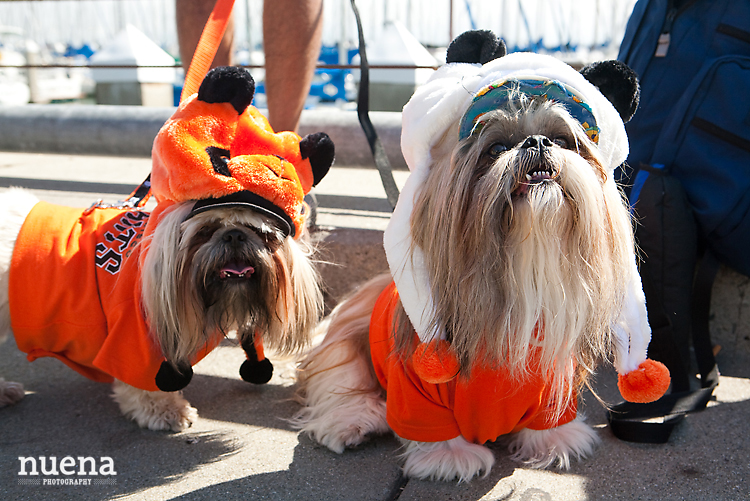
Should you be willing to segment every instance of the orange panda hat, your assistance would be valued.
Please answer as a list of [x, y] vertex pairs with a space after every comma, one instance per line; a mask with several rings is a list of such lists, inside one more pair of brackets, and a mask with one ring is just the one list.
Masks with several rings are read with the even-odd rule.
[[152, 152], [153, 164], [151, 178], [152, 191], [159, 203], [197, 201], [191, 215], [217, 207], [239, 205], [249, 206], [276, 220], [285, 235], [297, 238], [302, 234], [308, 211], [303, 198], [327, 173], [334, 160], [334, 145], [326, 133], [315, 133], [302, 138], [294, 132], [275, 133], [265, 117], [251, 104], [255, 89], [253, 78], [246, 69], [235, 67], [220, 67], [208, 72], [197, 93], [185, 99], [156, 136]]

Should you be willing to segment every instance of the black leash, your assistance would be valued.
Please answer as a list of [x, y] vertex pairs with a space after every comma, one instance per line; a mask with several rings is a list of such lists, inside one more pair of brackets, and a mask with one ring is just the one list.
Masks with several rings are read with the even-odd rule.
[[125, 205], [132, 208], [142, 207], [150, 197], [151, 193], [150, 173], [146, 178], [131, 194], [123, 203]]
[[364, 36], [360, 16], [354, 0], [350, 0], [357, 24], [361, 74], [357, 108], [359, 121], [367, 139], [389, 203], [392, 209], [395, 208], [399, 195], [399, 191], [392, 174], [392, 169], [384, 148], [369, 117], [369, 66], [367, 58]]
[[150, 173], [143, 182], [129, 195], [127, 199], [116, 202], [113, 204], [105, 203], [101, 198], [95, 202], [87, 209], [87, 213], [97, 208], [108, 208], [131, 209], [139, 209], [143, 207], [151, 196], [151, 190]]

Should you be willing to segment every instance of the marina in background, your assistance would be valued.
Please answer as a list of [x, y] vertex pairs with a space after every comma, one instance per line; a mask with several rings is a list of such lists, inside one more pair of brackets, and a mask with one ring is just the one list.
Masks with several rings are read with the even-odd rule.
[[[170, 105], [177, 101], [183, 78], [177, 46], [174, 0], [70, 0], [62, 1], [0, 1], [0, 104], [71, 102], [115, 104]], [[376, 110], [398, 111], [415, 87], [429, 77], [431, 67], [444, 63], [446, 45], [458, 34], [469, 29], [491, 29], [506, 41], [510, 52], [527, 51], [550, 53], [574, 65], [615, 57], [634, 0], [358, 0], [371, 65], [376, 67], [371, 73]], [[358, 64], [355, 21], [349, 0], [325, 0], [323, 43], [319, 64], [308, 100], [308, 107], [327, 105], [351, 108], [357, 92], [358, 71], [350, 66]], [[262, 17], [263, 0], [236, 0], [235, 7], [235, 63], [249, 67], [259, 84], [255, 106], [264, 107]], [[116, 65], [160, 67], [162, 68], [113, 69]], [[377, 65], [404, 65], [405, 69], [377, 69]], [[130, 87], [119, 85], [121, 81], [131, 82]]]

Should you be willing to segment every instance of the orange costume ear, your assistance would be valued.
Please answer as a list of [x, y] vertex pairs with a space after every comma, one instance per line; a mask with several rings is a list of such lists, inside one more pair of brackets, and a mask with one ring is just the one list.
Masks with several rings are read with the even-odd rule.
[[254, 81], [246, 70], [232, 66], [213, 69], [206, 75], [197, 94], [187, 98], [157, 135], [153, 149], [152, 190], [158, 201], [184, 202], [193, 200], [199, 202], [200, 211], [227, 205], [247, 205], [277, 219], [288, 235], [298, 238], [305, 223], [304, 195], [325, 176], [334, 159], [334, 145], [324, 132], [302, 138], [293, 132], [275, 133], [264, 116], [250, 104], [254, 93]]

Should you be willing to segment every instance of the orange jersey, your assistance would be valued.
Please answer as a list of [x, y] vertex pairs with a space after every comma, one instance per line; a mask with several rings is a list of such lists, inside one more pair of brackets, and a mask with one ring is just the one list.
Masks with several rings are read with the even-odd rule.
[[370, 326], [370, 348], [376, 374], [381, 385], [386, 391], [388, 424], [395, 433], [404, 439], [427, 442], [445, 441], [460, 436], [471, 442], [482, 444], [496, 439], [500, 436], [527, 428], [539, 430], [551, 428], [572, 421], [576, 415], [575, 399], [558, 420], [552, 422], [549, 407], [550, 391], [541, 375], [533, 374], [521, 381], [515, 380], [502, 368], [473, 367], [469, 379], [459, 376], [445, 383], [433, 384], [421, 380], [414, 371], [411, 359], [404, 360], [394, 353], [393, 332], [394, 311], [399, 298], [393, 282], [379, 297], [372, 314]]
[[[98, 208], [90, 212], [41, 202], [34, 207], [25, 221], [18, 236], [11, 263], [9, 285], [9, 299], [13, 331], [19, 349], [26, 353], [30, 361], [47, 356], [55, 357], [83, 375], [95, 381], [110, 382], [115, 378], [142, 390], [157, 391], [155, 376], [165, 358], [151, 336], [141, 307], [140, 270], [139, 262], [143, 246], [139, 245], [149, 218], [149, 213], [135, 209]], [[193, 363], [201, 359], [221, 341], [218, 335], [211, 345], [204, 348]]]

